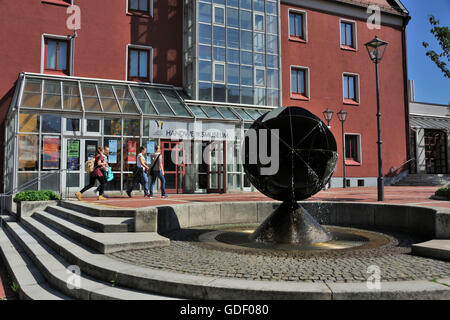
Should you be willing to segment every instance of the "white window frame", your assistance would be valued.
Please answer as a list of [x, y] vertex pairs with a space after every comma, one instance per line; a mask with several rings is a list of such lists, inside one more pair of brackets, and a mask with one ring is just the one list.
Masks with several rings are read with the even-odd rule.
[[[214, 25], [225, 26], [226, 20], [226, 9], [224, 5], [216, 4], [214, 2], [212, 10], [212, 24]], [[215, 12], [216, 8], [219, 8], [223, 9], [224, 13], [224, 23], [216, 22], [215, 17], [216, 19]]]
[[[148, 15], [153, 18], [154, 6], [154, 0], [149, 0], [149, 6]], [[133, 12], [130, 12], [129, 5], [129, 0], [125, 0], [126, 2], [126, 14], [133, 14]]]
[[[100, 137], [102, 136], [103, 126], [103, 121], [101, 117], [97, 117], [93, 116], [95, 117], [87, 117], [84, 119], [83, 120], [83, 135], [87, 137]], [[87, 131], [87, 124], [88, 120], [99, 120], [99, 132], [95, 132]]]
[[[266, 68], [262, 67], [254, 67], [254, 86], [259, 88], [264, 87], [266, 87], [267, 75], [267, 73]], [[262, 85], [258, 85], [256, 82], [256, 74], [257, 70], [261, 70], [264, 71], [264, 80]]]
[[[62, 127], [63, 131], [63, 134], [66, 135], [76, 136], [81, 135], [83, 126], [83, 120], [81, 116], [64, 116], [63, 118], [62, 116], [63, 122]], [[80, 126], [78, 131], [71, 131], [67, 130], [67, 122], [66, 124], [67, 119], [76, 119], [80, 121]]]
[[360, 76], [358, 73], [344, 72], [342, 74], [342, 82], [341, 80], [342, 86], [342, 99], [343, 103], [348, 104], [345, 100], [344, 81], [344, 76], [354, 76], [356, 79], [356, 86], [355, 91], [356, 99], [355, 103], [359, 104], [361, 103], [360, 92]]
[[290, 22], [289, 15], [292, 11], [294, 13], [303, 15], [303, 23], [304, 39], [302, 39], [306, 42], [308, 42], [308, 25], [307, 12], [305, 11], [292, 8], [289, 8], [288, 11], [288, 36], [291, 40], [292, 39], [290, 35]]
[[[355, 162], [358, 162], [361, 166], [362, 164], [362, 151], [361, 134], [359, 133], [345, 133], [344, 136], [344, 142], [346, 136], [355, 136], [357, 137], [357, 141], [358, 153], [357, 151], [358, 157], [358, 161]], [[347, 159], [345, 154], [344, 153], [345, 160]]]
[[153, 62], [154, 58], [153, 47], [149, 46], [136, 45], [132, 44], [128, 44], [126, 47], [126, 51], [125, 74], [125, 81], [129, 81], [128, 78], [129, 55], [129, 49], [133, 49], [148, 50], [149, 52], [149, 64], [148, 68], [149, 76], [149, 83], [153, 83]]
[[292, 86], [291, 88], [292, 82], [292, 78], [291, 80], [292, 73], [292, 69], [302, 69], [306, 71], [306, 75], [305, 80], [306, 80], [305, 89], [306, 98], [310, 99], [311, 98], [310, 91], [310, 68], [305, 66], [291, 65], [290, 68], [289, 76], [290, 82], [289, 81], [290, 93], [290, 98], [295, 100], [296, 99], [298, 100], [299, 98], [294, 96], [292, 92]]
[[[217, 83], [224, 84], [227, 77], [226, 64], [225, 62], [219, 61], [214, 61], [213, 64], [212, 77], [213, 75], [212, 81], [213, 79], [213, 83]], [[215, 76], [216, 70], [216, 65], [220, 65], [223, 66], [224, 72], [224, 77], [223, 81], [219, 80], [216, 80]]]
[[69, 75], [72, 76], [73, 74], [74, 63], [73, 51], [72, 49], [74, 44], [73, 40], [75, 40], [70, 36], [64, 36], [60, 35], [48, 34], [44, 33], [41, 37], [41, 54], [40, 73], [43, 74], [45, 70], [46, 61], [45, 60], [45, 52], [46, 48], [45, 47], [45, 43], [46, 39], [55, 40], [63, 40], [68, 42], [69, 43], [69, 47], [68, 49], [69, 53], [69, 57], [68, 61], [69, 65]]
[[353, 42], [354, 46], [353, 48], [356, 52], [358, 49], [358, 43], [357, 38], [358, 40], [357, 33], [357, 25], [356, 21], [352, 20], [344, 19], [340, 18], [339, 21], [339, 46], [343, 49], [345, 50], [346, 49], [342, 44], [341, 24], [341, 22], [352, 24], [353, 26]]
[[[253, 31], [260, 32], [265, 32], [266, 28], [266, 17], [264, 13], [258, 12], [253, 12]], [[263, 28], [262, 30], [256, 29], [256, 16], [258, 15], [263, 17]]]

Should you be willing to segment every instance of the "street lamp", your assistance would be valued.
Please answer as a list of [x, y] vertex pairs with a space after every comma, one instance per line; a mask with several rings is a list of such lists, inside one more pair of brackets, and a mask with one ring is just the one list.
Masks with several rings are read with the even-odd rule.
[[378, 146], [378, 178], [377, 183], [378, 197], [378, 201], [384, 201], [384, 186], [382, 166], [382, 151], [381, 128], [381, 116], [380, 109], [379, 86], [379, 80], [378, 63], [380, 63], [383, 58], [385, 51], [387, 47], [388, 43], [382, 40], [381, 41], [376, 35], [374, 39], [365, 44], [370, 58], [375, 64], [376, 74], [376, 84], [377, 106], [377, 132], [378, 138], [377, 142]]
[[333, 111], [327, 108], [323, 113], [324, 117], [327, 122], [327, 126], [330, 127], [330, 124], [329, 126], [331, 119], [332, 121]]
[[347, 112], [343, 110], [342, 110], [337, 113], [337, 114], [342, 125], [342, 138], [343, 152], [342, 156], [343, 160], [343, 188], [346, 188], [346, 174], [345, 155], [345, 140], [344, 127], [344, 123], [346, 119], [347, 115]]

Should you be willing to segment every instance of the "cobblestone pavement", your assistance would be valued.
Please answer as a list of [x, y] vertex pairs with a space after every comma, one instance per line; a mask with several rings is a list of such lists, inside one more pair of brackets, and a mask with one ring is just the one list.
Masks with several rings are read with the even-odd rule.
[[[363, 250], [355, 250], [343, 251], [337, 250], [325, 251], [318, 254], [294, 254], [287, 252], [272, 251], [245, 253], [232, 250], [216, 248], [194, 241], [195, 236], [189, 241], [182, 241], [172, 236], [171, 245], [167, 247], [117, 252], [109, 255], [115, 259], [141, 266], [190, 274], [248, 279], [283, 281], [332, 282], [353, 282], [366, 281], [370, 275], [367, 271], [369, 266], [376, 265], [381, 269], [381, 281], [395, 281], [429, 279], [450, 277], [450, 263], [410, 255], [410, 241], [403, 236], [391, 235], [393, 241], [385, 246]], [[198, 234], [206, 232], [197, 229]]]

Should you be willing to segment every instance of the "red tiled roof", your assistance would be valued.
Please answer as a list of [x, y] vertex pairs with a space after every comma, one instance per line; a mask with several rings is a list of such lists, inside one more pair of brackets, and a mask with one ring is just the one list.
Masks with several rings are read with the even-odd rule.
[[391, 13], [396, 14], [404, 14], [407, 12], [404, 12], [402, 8], [397, 5], [396, 5], [395, 1], [383, 0], [330, 0], [359, 6], [366, 7], [369, 5], [378, 5], [381, 9], [382, 11]]

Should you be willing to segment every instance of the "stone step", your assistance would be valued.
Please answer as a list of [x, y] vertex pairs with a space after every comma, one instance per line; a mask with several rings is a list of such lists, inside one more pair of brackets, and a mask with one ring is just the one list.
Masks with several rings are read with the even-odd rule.
[[436, 239], [425, 242], [412, 245], [412, 254], [424, 257], [441, 260], [450, 261], [450, 240], [438, 240]]
[[53, 289], [45, 279], [24, 251], [11, 236], [7, 234], [6, 229], [7, 218], [4, 225], [4, 226], [0, 228], [0, 259], [5, 266], [14, 283], [18, 286], [18, 294], [20, 299], [25, 300], [70, 300], [69, 297]]
[[34, 220], [38, 220], [64, 233], [76, 241], [81, 243], [102, 253], [111, 253], [117, 251], [150, 248], [163, 246], [167, 246], [170, 244], [170, 240], [161, 236], [155, 232], [121, 233], [99, 233], [89, 228], [77, 225], [65, 219], [56, 216], [50, 213], [43, 211], [36, 211], [31, 218], [21, 218], [28, 223], [32, 223]]
[[[167, 300], [172, 298], [119, 287], [113, 286], [113, 284], [97, 280], [81, 273], [79, 277], [79, 281], [74, 282], [70, 282], [70, 278], [74, 275], [67, 269], [71, 264], [61, 257], [52, 249], [46, 245], [41, 243], [37, 237], [19, 224], [15, 222], [8, 222], [7, 225], [8, 230], [15, 239], [22, 247], [27, 254], [38, 268], [41, 273], [50, 284], [59, 291], [75, 299], [90, 300], [118, 299], [121, 300]], [[77, 283], [77, 288], [68, 286]]]
[[134, 232], [134, 219], [130, 218], [118, 217], [101, 217], [93, 216], [79, 212], [74, 210], [59, 206], [49, 206], [44, 210], [59, 217], [66, 219], [75, 223], [92, 229], [96, 231], [105, 233], [120, 232]]
[[[177, 296], [184, 297], [190, 297], [190, 294], [182, 295], [182, 293], [192, 291], [191, 285], [186, 289], [178, 283], [172, 280], [166, 280], [157, 270], [154, 279], [150, 279], [145, 276], [133, 275], [129, 274], [133, 272], [139, 273], [142, 268], [124, 263], [110, 258], [104, 255], [98, 253], [82, 244], [76, 242], [62, 232], [51, 228], [35, 219], [27, 218], [20, 222], [29, 230], [39, 237], [45, 244], [51, 248], [67, 261], [80, 267], [83, 273], [98, 279], [108, 282], [117, 277], [120, 286], [154, 293], [161, 295], [173, 296], [173, 292], [177, 292]], [[180, 277], [184, 279], [189, 278], [189, 275], [181, 274]], [[213, 278], [206, 280], [209, 282]]]
[[137, 210], [131, 209], [116, 209], [107, 207], [103, 207], [100, 205], [94, 205], [80, 201], [62, 201], [60, 204], [62, 207], [94, 216], [103, 217], [125, 217], [134, 218]]

